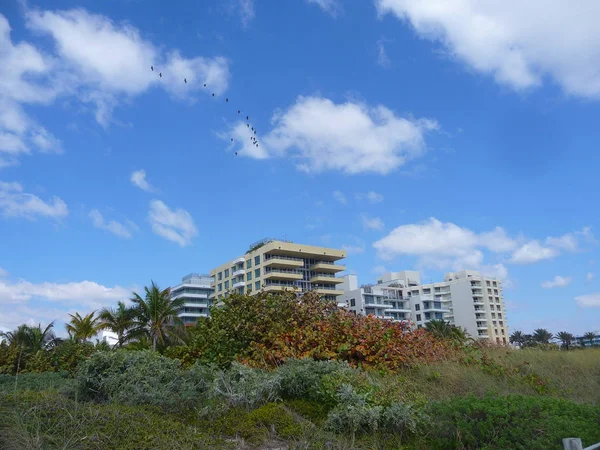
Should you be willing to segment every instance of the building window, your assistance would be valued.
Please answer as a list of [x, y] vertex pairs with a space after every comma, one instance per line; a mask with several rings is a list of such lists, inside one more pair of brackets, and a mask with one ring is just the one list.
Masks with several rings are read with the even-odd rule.
[[491, 317], [495, 319], [496, 318], [496, 314], [492, 312], [491, 315]]
[[420, 311], [420, 304], [416, 304], [415, 306], [415, 310], [418, 311]]
[[417, 314], [416, 316], [416, 320], [419, 321], [421, 321], [421, 314]]
[[489, 286], [490, 286], [490, 281], [486, 281], [486, 285]]
[[355, 299], [353, 298], [351, 299], [350, 300], [350, 305], [351, 307], [355, 307], [356, 305]]
[[252, 260], [250, 259], [246, 261], [246, 269], [250, 269], [252, 266]]
[[496, 287], [497, 287], [497, 282], [495, 281], [493, 281], [493, 286]]
[[247, 277], [247, 281], [251, 281], [252, 279], [252, 272], [248, 272], [246, 276]]
[[229, 269], [225, 269], [225, 278], [228, 278], [229, 276]]
[[219, 283], [218, 286], [218, 291], [222, 291], [222, 283]]
[[255, 284], [255, 290], [258, 291], [260, 290], [260, 281], [256, 281]]
[[255, 265], [259, 265], [260, 263], [260, 255], [256, 256], [254, 258], [254, 263]]
[[251, 284], [248, 284], [246, 287], [246, 291], [248, 294], [251, 293], [252, 289]]
[[261, 277], [260, 276], [260, 269], [255, 269], [254, 273], [254, 277], [257, 278]]
[[222, 272], [219, 272], [218, 275], [218, 280], [221, 281], [222, 279]]

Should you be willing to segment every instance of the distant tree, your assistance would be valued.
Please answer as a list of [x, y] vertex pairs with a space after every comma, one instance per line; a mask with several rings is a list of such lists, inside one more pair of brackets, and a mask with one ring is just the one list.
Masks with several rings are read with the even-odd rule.
[[526, 335], [520, 331], [516, 330], [518, 331], [515, 331], [511, 334], [509, 339], [510, 343], [515, 344], [521, 347], [523, 347], [526, 341]]
[[591, 344], [589, 345], [592, 346], [594, 345], [594, 341], [596, 337], [596, 333], [594, 332], [586, 332], [583, 336], [583, 341], [587, 341]]
[[554, 339], [561, 341], [561, 345], [565, 350], [569, 350], [575, 338], [572, 334], [565, 331], [561, 331], [554, 336]]
[[541, 329], [535, 329], [533, 335], [533, 339], [536, 343], [541, 344], [549, 344], [551, 339], [553, 338], [553, 335], [548, 330], [540, 328]]
[[47, 350], [53, 348], [59, 341], [55, 336], [53, 331], [54, 323], [53, 321], [42, 330], [41, 323], [34, 327], [25, 324], [21, 325], [15, 330], [8, 332], [0, 333], [0, 337], [4, 339], [8, 345], [18, 348], [18, 356], [16, 364], [16, 373], [18, 376], [20, 369], [22, 356], [27, 353], [34, 354], [42, 350]]
[[125, 303], [119, 300], [117, 308], [113, 309], [105, 308], [101, 310], [98, 316], [102, 324], [102, 329], [107, 329], [117, 334], [117, 340], [116, 347], [122, 347], [125, 342], [129, 339], [128, 333], [134, 325], [134, 310], [126, 307]]
[[170, 287], [162, 290], [152, 281], [150, 287], [145, 287], [145, 298], [134, 292], [131, 300], [134, 304], [133, 308], [134, 326], [132, 331], [136, 334], [145, 334], [151, 342], [153, 350], [156, 350], [158, 344], [165, 344], [168, 340], [176, 338], [176, 325], [181, 325], [181, 321], [178, 316], [178, 311], [184, 304], [184, 298], [172, 300], [171, 297]]
[[99, 317], [95, 317], [95, 311], [83, 316], [78, 313], [68, 315], [71, 317], [70, 323], [66, 324], [66, 329], [70, 336], [78, 342], [87, 342], [99, 332], [103, 327]]
[[442, 319], [438, 320], [432, 320], [426, 323], [425, 328], [427, 331], [431, 333], [438, 338], [443, 339], [448, 339], [455, 340], [461, 342], [465, 342], [468, 338], [468, 334], [463, 328], [455, 326], [448, 321]]

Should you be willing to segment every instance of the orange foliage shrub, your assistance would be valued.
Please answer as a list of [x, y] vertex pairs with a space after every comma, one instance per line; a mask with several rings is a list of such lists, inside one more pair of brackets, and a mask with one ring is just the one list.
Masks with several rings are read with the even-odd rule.
[[281, 364], [288, 358], [312, 358], [318, 360], [327, 360], [331, 359], [347, 361], [351, 366], [394, 370], [424, 363], [446, 359], [455, 353], [453, 346], [448, 342], [437, 339], [430, 333], [422, 329], [412, 331], [407, 324], [395, 323], [370, 316], [358, 316], [350, 312], [322, 302], [316, 295], [304, 295], [283, 329], [263, 337], [260, 342], [253, 341], [244, 357], [240, 358], [246, 364], [261, 367], [273, 367]]

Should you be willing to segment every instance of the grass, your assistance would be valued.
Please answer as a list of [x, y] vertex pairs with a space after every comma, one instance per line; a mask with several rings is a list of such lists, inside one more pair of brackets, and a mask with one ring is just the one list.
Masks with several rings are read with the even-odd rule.
[[[251, 406], [243, 404], [224, 407], [224, 398], [212, 400], [221, 404], [207, 404], [201, 395], [197, 399], [185, 389], [182, 395], [190, 396], [180, 410], [161, 407], [160, 403], [123, 405], [120, 400], [86, 401], [77, 398], [74, 380], [50, 373], [20, 375], [15, 389], [15, 377], [0, 375], [0, 449], [100, 449], [105, 448], [140, 449], [243, 449], [250, 448], [345, 449], [430, 448], [447, 449], [560, 448], [560, 438], [577, 432], [587, 446], [600, 441], [600, 349], [561, 351], [487, 349], [474, 352], [468, 362], [452, 361], [423, 366], [398, 373], [354, 372], [343, 370], [329, 373], [324, 365], [322, 378], [311, 378], [310, 366], [288, 369], [288, 381], [296, 386], [284, 384], [284, 395], [263, 396], [264, 400]], [[353, 436], [327, 429], [328, 416], [334, 407], [330, 400], [343, 383], [349, 384], [367, 399], [362, 413], [397, 402], [408, 405], [420, 414], [417, 433], [399, 434], [374, 428], [360, 430]], [[261, 379], [254, 380], [241, 368], [226, 385], [233, 394], [243, 387], [245, 395], [258, 395], [257, 386], [267, 383]], [[359, 410], [347, 409], [344, 417], [352, 417]], [[203, 372], [190, 380], [197, 384]], [[137, 381], [130, 389], [143, 389]], [[238, 388], [241, 379], [250, 383]], [[306, 386], [313, 386], [310, 395]]]

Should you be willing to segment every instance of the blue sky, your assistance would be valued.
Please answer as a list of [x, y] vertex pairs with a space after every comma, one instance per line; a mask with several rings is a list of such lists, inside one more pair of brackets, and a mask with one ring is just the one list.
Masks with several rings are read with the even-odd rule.
[[[85, 312], [115, 303], [155, 279], [162, 287], [176, 283], [188, 272], [205, 272], [242, 252], [265, 235], [348, 249], [347, 267], [366, 284], [384, 270], [420, 269], [424, 280], [438, 280], [448, 271], [473, 268], [504, 279], [509, 324], [512, 329], [584, 332], [600, 328], [600, 303], [597, 207], [600, 129], [596, 125], [600, 110], [600, 33], [595, 23], [600, 7], [594, 0], [568, 5], [563, 2], [495, 2], [422, 0], [288, 0], [283, 7], [261, 0], [177, 2], [123, 0], [22, 2], [7, 0], [0, 7], [0, 329], [9, 329], [21, 323], [56, 320], [60, 330], [68, 312]], [[257, 131], [259, 146], [252, 146], [244, 115]]]

